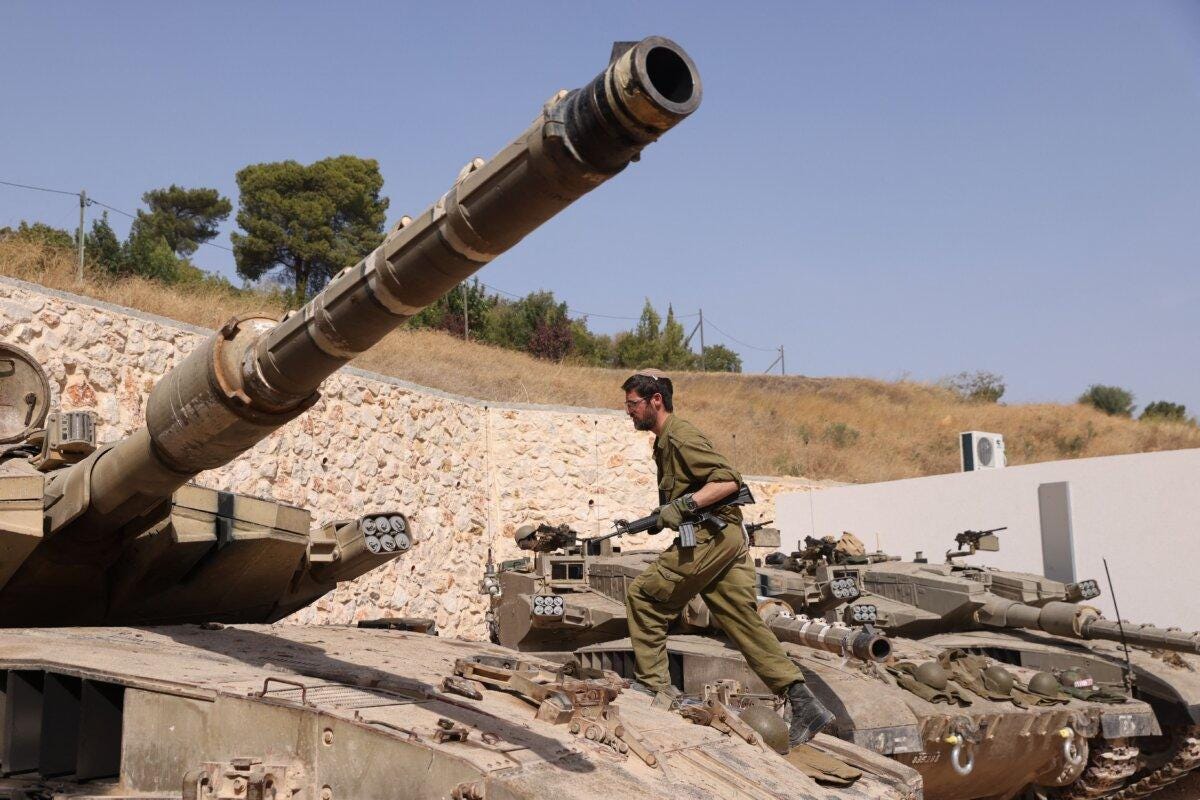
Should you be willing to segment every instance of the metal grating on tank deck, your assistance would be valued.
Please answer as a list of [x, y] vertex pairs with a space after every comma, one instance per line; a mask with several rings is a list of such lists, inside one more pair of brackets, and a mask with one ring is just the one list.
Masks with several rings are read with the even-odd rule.
[[345, 709], [359, 709], [384, 706], [408, 704], [419, 702], [417, 698], [379, 689], [366, 689], [338, 684], [323, 684], [304, 688], [288, 687], [270, 688], [261, 696], [267, 699], [296, 703], [303, 701], [315, 706]]

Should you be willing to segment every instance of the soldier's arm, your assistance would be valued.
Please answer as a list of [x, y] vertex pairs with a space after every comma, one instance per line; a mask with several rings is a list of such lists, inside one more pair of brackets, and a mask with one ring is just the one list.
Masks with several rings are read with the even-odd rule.
[[737, 492], [740, 484], [734, 481], [710, 481], [694, 493], [693, 497], [697, 507], [703, 508], [711, 505]]
[[687, 434], [672, 441], [678, 449], [683, 464], [696, 483], [704, 484], [694, 494], [697, 505], [703, 507], [736, 492], [742, 483], [742, 477], [721, 454], [717, 453], [707, 438], [693, 428]]

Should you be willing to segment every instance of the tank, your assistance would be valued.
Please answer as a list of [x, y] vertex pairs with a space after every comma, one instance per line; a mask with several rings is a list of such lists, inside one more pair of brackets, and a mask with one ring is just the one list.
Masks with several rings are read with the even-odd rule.
[[[401, 509], [380, 509], [360, 517], [314, 527], [309, 511], [274, 501], [186, 484], [168, 495], [153, 513], [135, 521], [134, 529], [124, 532], [119, 556], [103, 567], [65, 563], [63, 579], [54, 587], [66, 597], [46, 596], [46, 609], [22, 607], [0, 588], [0, 617], [6, 625], [151, 624], [158, 622], [269, 622], [279, 620], [337, 587], [403, 554], [415, 543], [415, 532]], [[0, 381], [0, 487], [5, 503], [0, 508], [0, 585], [7, 587], [22, 576], [24, 563], [39, 558], [48, 533], [43, 527], [47, 487], [59, 474], [80, 469], [97, 451], [97, 418], [92, 411], [49, 411], [49, 385], [41, 368], [24, 350], [0, 343], [0, 365], [7, 367]], [[70, 604], [69, 613], [55, 617], [53, 610]]]
[[867, 621], [893, 635], [915, 638], [926, 644], [984, 654], [1005, 663], [1059, 673], [1082, 669], [1085, 680], [1116, 687], [1152, 707], [1161, 733], [1119, 741], [1093, 740], [1087, 769], [1078, 783], [1056, 795], [1073, 798], [1119, 797], [1123, 800], [1149, 795], [1181, 779], [1200, 765], [1200, 634], [1127, 621], [1108, 620], [1086, 602], [1101, 594], [1095, 579], [1066, 584], [1036, 574], [994, 569], [963, 562], [972, 555], [999, 550], [1001, 529], [960, 532], [941, 565], [880, 553], [866, 553], [853, 537], [807, 539], [805, 549], [788, 556], [774, 554], [758, 574], [767, 595], [792, 602], [828, 595], [831, 580], [853, 581], [856, 595], [825, 611], [828, 617]]
[[[834, 584], [810, 587], [812, 603], [793, 605], [778, 597], [759, 597], [759, 611], [793, 660], [801, 666], [814, 693], [836, 714], [836, 736], [919, 771], [927, 799], [1011, 798], [1035, 787], [1042, 791], [1075, 785], [1085, 768], [1089, 741], [1122, 741], [1130, 735], [1160, 732], [1151, 708], [1138, 701], [1109, 704], [1072, 698], [1046, 706], [1019, 707], [1012, 701], [961, 690], [966, 703], [926, 698], [904, 687], [904, 670], [940, 662], [952, 649], [889, 635], [870, 625], [823, 618], [821, 609], [832, 609], [858, 591], [853, 580], [839, 580]], [[658, 555], [654, 551], [622, 550], [611, 540], [597, 541], [581, 538], [568, 526], [541, 523], [516, 530], [517, 547], [530, 555], [488, 565], [480, 590], [491, 596], [489, 623], [496, 643], [563, 664], [583, 676], [611, 671], [629, 679], [634, 673], [623, 600], [629, 583]], [[668, 636], [668, 660], [673, 683], [689, 702], [701, 702], [721, 680], [735, 679], [745, 690], [743, 701], [776, 709], [777, 702], [711, 623], [704, 603], [697, 597], [684, 609]], [[779, 544], [776, 532], [751, 524], [752, 545]], [[1023, 685], [1034, 679], [1037, 669], [1006, 664], [1002, 668]]]
[[349, 627], [268, 626], [337, 585], [421, 545], [403, 509], [382, 509], [315, 528], [305, 509], [191, 484], [196, 475], [226, 463], [314, 406], [322, 380], [576, 199], [625, 168], [647, 146], [696, 109], [701, 97], [700, 79], [687, 53], [668, 39], [654, 37], [617, 46], [607, 67], [583, 89], [553, 95], [530, 127], [493, 159], [469, 162], [447, 193], [418, 217], [403, 217], [375, 252], [337, 276], [303, 308], [278, 320], [250, 316], [233, 319], [156, 384], [146, 404], [146, 425], [118, 442], [97, 443], [94, 415], [51, 411], [45, 374], [26, 354], [10, 346], [0, 353], [0, 771], [0, 797], [218, 800], [592, 797], [611, 790], [638, 797], [774, 797], [915, 800], [922, 795], [919, 775], [833, 739], [783, 758], [726, 711], [729, 686], [713, 696], [708, 720], [687, 719], [631, 692], [611, 673], [584, 680], [563, 674], [555, 665], [487, 644], [441, 639], [428, 620], [384, 619]]

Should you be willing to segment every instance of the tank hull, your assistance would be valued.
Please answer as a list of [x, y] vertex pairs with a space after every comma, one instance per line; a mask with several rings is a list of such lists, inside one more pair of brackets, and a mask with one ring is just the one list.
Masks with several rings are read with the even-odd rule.
[[[1067, 763], [1059, 731], [1069, 728], [1081, 737], [1104, 741], [1107, 733], [1148, 736], [1160, 733], [1151, 707], [1141, 703], [1123, 705], [1117, 713], [1111, 706], [1073, 701], [1058, 709], [1027, 709], [974, 697], [969, 708], [927, 702], [899, 687], [883, 666], [834, 653], [792, 642], [780, 631], [786, 652], [803, 670], [814, 692], [838, 717], [834, 733], [840, 738], [916, 769], [924, 781], [926, 797], [948, 800], [1013, 797], [1030, 785], [1062, 786], [1073, 782], [1084, 765]], [[572, 651], [580, 670], [612, 670], [627, 678], [635, 677], [632, 647], [626, 637], [624, 596], [630, 583], [656, 557], [654, 553], [630, 552], [605, 555], [543, 553], [525, 569], [500, 573], [501, 595], [493, 600], [495, 631], [501, 644], [528, 651], [557, 650], [543, 656], [565, 662]], [[685, 608], [668, 641], [668, 663], [675, 686], [690, 697], [704, 696], [705, 688], [725, 679], [735, 679], [760, 702], [774, 704], [774, 698], [749, 668], [742, 656], [711, 630], [706, 608], [698, 601]], [[964, 725], [975, 732], [987, 731], [969, 745], [976, 765], [964, 775], [951, 765], [953, 746], [944, 740]], [[917, 663], [936, 659], [943, 648], [903, 639], [891, 639], [895, 658]], [[531, 613], [533, 597], [552, 593], [563, 600], [563, 614], [549, 617]], [[1017, 671], [1027, 681], [1033, 671]], [[1120, 731], [1117, 718], [1128, 720]]]
[[[502, 648], [414, 633], [339, 627], [263, 626], [173, 626], [152, 628], [75, 628], [0, 631], [0, 671], [5, 725], [0, 734], [0, 795], [16, 797], [32, 786], [53, 786], [57, 797], [186, 798], [190, 797], [423, 798], [592, 798], [616, 791], [630, 797], [732, 797], [910, 800], [920, 797], [920, 778], [895, 764], [833, 795], [773, 753], [651, 707], [646, 696], [622, 691], [615, 702], [627, 727], [639, 729], [662, 760], [658, 768], [541, 718], [536, 709], [512, 693], [484, 690], [476, 700], [441, 688], [458, 660], [473, 656], [516, 657]], [[218, 791], [203, 795], [204, 780]]]
[[1148, 796], [1200, 767], [1200, 656], [1195, 655], [1198, 634], [1104, 619], [1083, 601], [1099, 591], [1094, 580], [1068, 585], [1037, 574], [993, 569], [958, 562], [941, 564], [908, 562], [877, 554], [863, 562], [794, 562], [795, 570], [760, 569], [760, 580], [777, 591], [770, 594], [812, 599], [832, 576], [853, 576], [863, 595], [832, 613], [853, 617], [867, 607], [881, 629], [932, 646], [982, 654], [1003, 663], [1056, 674], [1079, 668], [1098, 683], [1121, 686], [1125, 679], [1125, 653], [1119, 641], [1123, 632], [1129, 643], [1134, 685], [1133, 696], [1153, 709], [1161, 734], [1148, 736], [1132, 735], [1123, 743], [1120, 717], [1114, 717], [1103, 739], [1091, 741], [1088, 767], [1075, 786], [1054, 796], [1077, 800], [1112, 797], [1127, 800]]
[[[890, 684], [871, 665], [859, 664], [800, 646], [784, 644], [789, 656], [800, 665], [812, 690], [838, 717], [833, 734], [914, 768], [923, 776], [926, 799], [1015, 798], [1029, 785], [1069, 785], [1083, 770], [1065, 763], [1061, 746], [1048, 747], [1046, 734], [1069, 727], [1087, 738], [1159, 735], [1153, 709], [1142, 703], [1108, 706], [1074, 700], [1061, 706], [1032, 712], [976, 697], [969, 708], [953, 708], [928, 702]], [[720, 639], [680, 634], [669, 638], [668, 657], [673, 681], [686, 695], [700, 694], [705, 684], [724, 678], [735, 678], [753, 693], [770, 696], [736, 650]], [[582, 667], [611, 669], [627, 676], [632, 676], [633, 651], [627, 638], [581, 648], [575, 656]], [[968, 775], [961, 774], [953, 768], [953, 746], [944, 739], [964, 725], [981, 733], [972, 746], [975, 765]], [[893, 640], [898, 658], [919, 661], [934, 658], [939, 649], [904, 640]], [[1033, 672], [1017, 671], [1026, 681]]]

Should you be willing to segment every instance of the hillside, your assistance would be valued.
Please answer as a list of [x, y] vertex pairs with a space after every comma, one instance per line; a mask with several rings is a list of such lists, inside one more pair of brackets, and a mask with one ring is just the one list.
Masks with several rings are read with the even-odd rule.
[[[1005, 435], [1009, 462], [1018, 464], [1066, 458], [1200, 447], [1200, 429], [1180, 423], [1145, 423], [1107, 416], [1087, 406], [1047, 404], [1005, 405], [968, 403], [943, 388], [915, 382], [888, 382], [859, 378], [821, 378], [689, 373], [676, 376], [677, 411], [710, 433], [715, 442], [746, 474], [783, 474], [842, 481], [869, 482], [956, 471], [958, 431], [993, 430]], [[590, 368], [539, 361], [521, 353], [462, 341], [440, 332], [401, 329], [355, 363], [361, 367], [453, 393], [489, 400], [617, 408], [623, 399], [619, 387], [627, 371]], [[213, 329], [235, 314], [260, 311], [278, 315], [284, 309], [277, 300], [212, 284], [165, 285], [139, 278], [115, 279], [93, 272], [81, 286], [75, 280], [73, 254], [15, 239], [0, 240], [0, 273]]]

